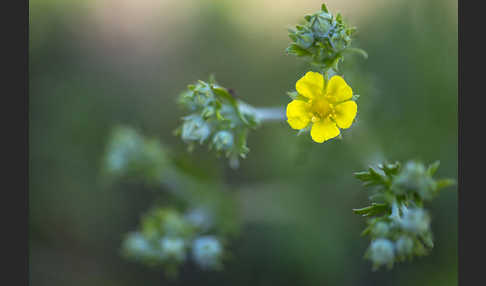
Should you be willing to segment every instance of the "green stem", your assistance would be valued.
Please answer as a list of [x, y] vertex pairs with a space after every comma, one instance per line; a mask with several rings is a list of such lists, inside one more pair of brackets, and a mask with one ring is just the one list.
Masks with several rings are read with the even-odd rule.
[[286, 120], [286, 116], [284, 112], [285, 108], [281, 107], [272, 107], [270, 108], [255, 108], [255, 113], [256, 111], [257, 116], [262, 122], [265, 121], [284, 121]]
[[285, 107], [269, 107], [265, 108], [261, 107], [261, 108], [254, 107], [242, 101], [239, 101], [238, 104], [239, 111], [242, 113], [249, 113], [254, 114], [257, 119], [261, 122], [280, 121], [286, 121]]

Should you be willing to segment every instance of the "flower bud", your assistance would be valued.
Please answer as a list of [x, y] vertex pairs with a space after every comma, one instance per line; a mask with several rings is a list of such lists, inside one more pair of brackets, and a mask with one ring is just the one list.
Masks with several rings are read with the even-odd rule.
[[184, 261], [186, 257], [184, 240], [180, 238], [171, 238], [165, 237], [160, 240], [161, 255], [163, 259], [172, 259], [178, 261]]
[[414, 193], [418, 194], [421, 198], [426, 199], [430, 199], [432, 196], [435, 189], [435, 182], [428, 173], [424, 165], [420, 163], [414, 161], [410, 161], [405, 165], [403, 169], [395, 178], [393, 182], [392, 190], [397, 194], [401, 195], [406, 193], [410, 194]]
[[232, 133], [228, 131], [223, 130], [216, 133], [213, 138], [213, 143], [217, 151], [218, 150], [228, 150], [232, 148], [233, 146], [234, 141], [234, 137]]
[[390, 240], [381, 238], [373, 241], [370, 246], [369, 251], [369, 258], [372, 260], [374, 264], [378, 266], [380, 265], [393, 263], [394, 259], [394, 248], [393, 244]]
[[304, 48], [308, 48], [311, 47], [314, 41], [314, 35], [310, 32], [305, 32], [303, 33], [299, 33], [295, 36], [297, 36], [297, 42], [300, 46]]
[[425, 210], [418, 208], [420, 209], [412, 209], [405, 212], [403, 218], [400, 219], [400, 226], [405, 230], [417, 234], [426, 232], [429, 228], [430, 224], [430, 218]]
[[414, 243], [412, 239], [410, 237], [406, 236], [402, 236], [396, 241], [395, 245], [397, 252], [398, 255], [403, 256], [407, 256], [412, 254]]
[[161, 225], [161, 229], [165, 235], [174, 236], [183, 236], [187, 234], [190, 230], [190, 226], [183, 216], [177, 212], [173, 210], [166, 210], [162, 218]]
[[220, 266], [223, 250], [222, 246], [219, 240], [213, 236], [203, 236], [194, 240], [193, 245], [193, 256], [195, 261], [201, 268], [206, 269], [214, 269]]
[[153, 250], [148, 240], [145, 239], [143, 235], [137, 232], [133, 233], [132, 233], [127, 236], [124, 242], [124, 248], [127, 253], [131, 255], [138, 256], [146, 256], [151, 254]]
[[120, 127], [114, 129], [110, 144], [109, 151], [107, 155], [107, 160], [106, 164], [109, 171], [115, 173], [120, 173], [127, 169], [132, 162], [136, 159], [143, 148], [143, 142], [142, 138], [138, 135], [136, 131], [130, 128]]
[[182, 132], [181, 136], [183, 140], [188, 141], [198, 141], [201, 143], [205, 141], [208, 137], [210, 135], [211, 131], [210, 125], [199, 116], [197, 115], [191, 115], [184, 118], [184, 122], [182, 126]]
[[312, 27], [313, 32], [315, 33], [318, 38], [326, 37], [330, 32], [332, 25], [331, 23], [332, 15], [329, 14], [325, 12], [323, 12], [317, 16], [315, 21]]
[[302, 25], [297, 25], [294, 30], [290, 30], [289, 36], [292, 41], [290, 45], [287, 49], [287, 53], [301, 57], [305, 57], [311, 60], [312, 64], [319, 66], [324, 70], [328, 70], [336, 68], [337, 63], [342, 59], [342, 51], [348, 48], [351, 43], [351, 36], [356, 29], [350, 27], [343, 21], [342, 17], [339, 13], [334, 16], [325, 8], [314, 14], [305, 16], [305, 23]]
[[390, 228], [388, 224], [384, 222], [379, 222], [375, 224], [372, 230], [373, 234], [377, 237], [385, 237], [388, 233], [390, 229]]
[[212, 227], [213, 223], [213, 218], [210, 212], [207, 210], [203, 208], [198, 208], [192, 210], [185, 215], [185, 219], [193, 226], [202, 231], [207, 231]]

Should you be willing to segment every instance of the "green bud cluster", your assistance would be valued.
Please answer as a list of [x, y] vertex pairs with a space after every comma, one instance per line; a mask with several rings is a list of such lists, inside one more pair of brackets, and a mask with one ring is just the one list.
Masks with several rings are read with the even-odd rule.
[[426, 255], [433, 247], [433, 236], [430, 226], [431, 220], [428, 211], [423, 208], [424, 202], [432, 199], [440, 189], [454, 184], [454, 180], [446, 179], [437, 180], [432, 177], [439, 167], [438, 161], [426, 167], [422, 162], [410, 161], [403, 166], [398, 162], [390, 164], [380, 164], [376, 167], [371, 167], [366, 171], [354, 173], [356, 177], [362, 181], [364, 186], [373, 188], [373, 193], [370, 197], [371, 205], [367, 207], [353, 210], [356, 214], [368, 217], [367, 226], [362, 234], [370, 237], [371, 242], [364, 256], [372, 261], [374, 271], [384, 264], [391, 269], [394, 263], [412, 259], [413, 257]]
[[105, 158], [105, 169], [109, 174], [117, 176], [143, 176], [150, 180], [154, 180], [158, 179], [160, 175], [166, 171], [170, 164], [166, 147], [161, 144], [155, 139], [150, 139], [142, 137], [137, 131], [128, 127], [120, 126], [113, 129], [113, 131], [108, 146], [108, 151]]
[[257, 128], [260, 124], [260, 119], [254, 108], [236, 99], [227, 89], [216, 83], [213, 77], [209, 82], [199, 81], [193, 85], [189, 85], [187, 90], [180, 94], [179, 99], [179, 103], [192, 114], [182, 117], [183, 124], [175, 130], [175, 134], [181, 137], [181, 139], [189, 145], [189, 150], [193, 149], [196, 142], [202, 144], [207, 142], [210, 149], [214, 149], [219, 154], [224, 154], [230, 161], [230, 165], [235, 168], [238, 166], [239, 158], [245, 158], [250, 149], [247, 146], [247, 138], [249, 130]]
[[[141, 218], [139, 229], [125, 235], [122, 246], [122, 254], [127, 258], [152, 266], [162, 267], [168, 276], [174, 278], [183, 264], [191, 261], [204, 270], [218, 270], [222, 268], [224, 259], [227, 254], [224, 248], [226, 241], [238, 233], [239, 223], [233, 196], [220, 184], [209, 181], [201, 181], [186, 173], [184, 168], [179, 166], [175, 163], [176, 159], [169, 156], [170, 150], [162, 145], [158, 140], [144, 137], [131, 127], [115, 127], [108, 143], [108, 148], [104, 163], [104, 167], [108, 174], [119, 180], [126, 179], [136, 179], [144, 181], [156, 188], [163, 186], [167, 193], [164, 197], [164, 202], [172, 203], [173, 207], [156, 206]], [[228, 144], [223, 130], [215, 136], [223, 144]]]
[[304, 23], [301, 25], [296, 25], [295, 29], [289, 29], [289, 37], [292, 41], [286, 51], [289, 54], [306, 59], [314, 66], [324, 72], [331, 70], [337, 71], [339, 62], [343, 59], [343, 55], [348, 52], [356, 52], [362, 54], [365, 58], [368, 55], [363, 50], [350, 47], [356, 28], [348, 26], [343, 20], [342, 16], [338, 12], [335, 17], [329, 12], [325, 4], [322, 4], [321, 11], [304, 17]]
[[184, 214], [172, 208], [166, 208], [158, 207], [153, 209], [141, 218], [141, 229], [126, 235], [122, 245], [122, 252], [125, 257], [144, 263], [150, 266], [162, 266], [167, 276], [172, 277], [177, 276], [180, 266], [190, 260], [202, 269], [207, 270], [217, 270], [221, 269], [224, 256], [224, 248], [223, 241], [219, 236], [211, 235], [207, 235], [208, 231], [214, 230], [214, 224], [209, 221], [203, 221], [206, 217], [199, 212], [199, 220], [194, 220], [194, 211], [190, 211]]

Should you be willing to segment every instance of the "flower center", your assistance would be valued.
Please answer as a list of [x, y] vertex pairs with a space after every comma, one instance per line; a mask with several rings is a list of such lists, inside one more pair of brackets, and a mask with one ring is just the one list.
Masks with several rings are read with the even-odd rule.
[[312, 122], [316, 122], [326, 118], [330, 116], [334, 113], [334, 107], [327, 99], [322, 97], [323, 98], [317, 98], [310, 101], [311, 106], [310, 111], [312, 115]]

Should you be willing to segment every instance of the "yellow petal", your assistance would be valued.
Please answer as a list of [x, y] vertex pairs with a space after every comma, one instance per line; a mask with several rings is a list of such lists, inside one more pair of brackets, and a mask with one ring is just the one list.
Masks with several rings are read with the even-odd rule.
[[308, 111], [309, 107], [309, 103], [299, 100], [294, 100], [288, 104], [286, 112], [287, 116], [287, 121], [291, 127], [291, 128], [296, 129], [301, 129], [306, 128], [310, 121], [310, 115]]
[[296, 88], [297, 92], [303, 96], [311, 99], [321, 94], [323, 90], [324, 86], [324, 77], [319, 72], [314, 72], [308, 71], [302, 78], [298, 80], [296, 84]]
[[322, 143], [325, 141], [335, 137], [339, 135], [340, 131], [337, 127], [335, 123], [328, 118], [325, 119], [314, 123], [311, 130], [311, 136], [314, 141], [318, 143]]
[[357, 112], [357, 105], [355, 102], [350, 100], [339, 104], [335, 106], [335, 114], [334, 119], [339, 127], [344, 129], [349, 128], [352, 124]]
[[330, 101], [335, 102], [340, 102], [351, 99], [352, 97], [352, 90], [351, 88], [345, 81], [341, 76], [333, 76], [329, 81], [327, 86], [326, 89], [326, 96], [329, 97]]

